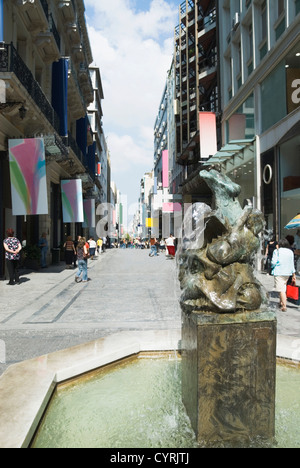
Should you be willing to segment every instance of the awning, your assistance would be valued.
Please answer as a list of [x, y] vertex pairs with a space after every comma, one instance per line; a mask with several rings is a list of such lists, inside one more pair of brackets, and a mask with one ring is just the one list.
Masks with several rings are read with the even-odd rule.
[[300, 227], [300, 214], [299, 214], [289, 222], [287, 226], [285, 226], [285, 229], [296, 229]]
[[248, 151], [254, 152], [254, 145], [255, 139], [247, 139], [243, 140], [235, 140], [231, 141], [220, 149], [216, 154], [209, 159], [205, 165], [219, 164], [223, 164], [229, 161], [234, 165], [235, 158], [239, 158], [244, 161], [245, 157], [245, 152]]

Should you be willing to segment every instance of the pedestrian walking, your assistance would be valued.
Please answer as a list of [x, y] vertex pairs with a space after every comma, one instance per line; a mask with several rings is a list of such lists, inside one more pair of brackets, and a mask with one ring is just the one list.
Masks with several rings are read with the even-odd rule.
[[97, 241], [97, 246], [98, 254], [101, 254], [102, 252], [102, 248], [103, 242], [102, 238], [99, 238]]
[[157, 256], [158, 256], [157, 245], [157, 244], [159, 245], [157, 241], [156, 237], [151, 237], [150, 243], [151, 247], [151, 252], [149, 254], [150, 257]]
[[[77, 251], [78, 271], [75, 277], [75, 280], [77, 283], [82, 282], [87, 282], [88, 280], [88, 271], [87, 264], [88, 254], [88, 250], [86, 246], [86, 240], [83, 236], [78, 242]], [[81, 276], [82, 274], [82, 278], [81, 280]]]
[[287, 297], [286, 293], [287, 285], [288, 281], [291, 276], [293, 277], [293, 283], [296, 284], [296, 278], [294, 260], [294, 254], [290, 247], [288, 240], [282, 239], [279, 243], [279, 249], [275, 249], [272, 260], [272, 274], [275, 278], [275, 286], [276, 290], [280, 295], [280, 308], [284, 313], [287, 309]]
[[39, 241], [39, 244], [38, 244], [41, 250], [41, 267], [43, 268], [47, 268], [47, 261], [48, 245], [47, 234], [44, 232], [43, 234], [42, 232], [42, 236]]
[[3, 243], [4, 248], [5, 252], [6, 263], [9, 275], [9, 281], [8, 285], [20, 284], [19, 269], [20, 253], [22, 249], [22, 246], [20, 242], [14, 235], [14, 229], [8, 229], [6, 233], [7, 236]]
[[71, 236], [69, 236], [68, 235], [67, 240], [64, 245], [65, 251], [65, 258], [67, 269], [71, 269], [74, 261], [74, 256], [76, 255], [76, 251], [74, 243]]
[[166, 255], [172, 258], [173, 260], [175, 257], [175, 239], [173, 235], [171, 233], [169, 237], [169, 238], [166, 239], [165, 244], [166, 242], [166, 246], [167, 252], [166, 250]]
[[96, 254], [96, 249], [97, 245], [96, 242], [93, 237], [90, 237], [89, 242], [88, 240], [89, 245], [89, 249], [90, 259], [93, 260], [94, 260], [95, 252]]
[[271, 264], [274, 252], [278, 247], [278, 243], [274, 237], [271, 241], [268, 242], [266, 250], [265, 259], [265, 268], [268, 273], [271, 274]]
[[77, 268], [77, 250], [78, 242], [80, 241], [81, 237], [82, 236], [77, 236], [77, 240], [74, 241], [74, 243], [75, 253], [73, 258], [74, 264], [74, 268]]

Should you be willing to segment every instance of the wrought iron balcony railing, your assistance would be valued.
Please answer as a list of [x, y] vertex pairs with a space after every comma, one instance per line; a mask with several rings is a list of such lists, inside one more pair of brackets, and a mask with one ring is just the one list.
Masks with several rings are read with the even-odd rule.
[[18, 53], [12, 43], [10, 44], [4, 44], [4, 48], [0, 50], [0, 72], [3, 73], [7, 72], [14, 73], [19, 81], [29, 94], [37, 106], [42, 112], [47, 119], [59, 135], [60, 131], [60, 124], [58, 116], [45, 95], [38, 82], [36, 81], [31, 72]]

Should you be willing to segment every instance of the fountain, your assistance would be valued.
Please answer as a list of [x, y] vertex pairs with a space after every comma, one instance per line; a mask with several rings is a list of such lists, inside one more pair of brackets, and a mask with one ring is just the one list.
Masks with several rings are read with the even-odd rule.
[[[179, 275], [182, 291], [181, 301], [184, 329], [171, 331], [125, 332], [12, 366], [0, 380], [0, 447], [28, 447], [41, 422], [33, 447], [78, 446], [90, 447], [183, 448], [210, 446], [299, 447], [299, 409], [298, 394], [300, 374], [298, 370], [291, 371], [279, 367], [277, 382], [277, 428], [275, 441], [276, 324], [275, 313], [268, 309], [266, 292], [255, 277], [251, 264], [260, 244], [258, 236], [264, 225], [262, 213], [250, 207], [242, 209], [237, 199], [240, 188], [229, 179], [215, 170], [200, 172], [214, 193], [214, 210], [204, 204], [193, 205], [187, 213], [185, 236], [178, 254]], [[279, 337], [279, 355], [291, 360], [298, 359], [297, 342], [292, 344], [288, 337]], [[154, 356], [158, 350], [168, 352], [167, 362]], [[70, 379], [76, 379], [66, 385], [66, 394], [60, 390], [59, 383], [65, 384]], [[181, 336], [181, 360], [176, 354]], [[50, 401], [50, 407], [43, 420], [42, 415]], [[85, 375], [96, 370], [96, 376]], [[54, 388], [59, 388], [52, 400]]]
[[277, 326], [275, 314], [267, 309], [267, 297], [262, 286], [254, 277], [253, 258], [260, 246], [259, 235], [265, 225], [262, 213], [247, 205], [243, 210], [237, 198], [240, 192], [240, 187], [218, 171], [213, 169], [199, 173], [213, 192], [213, 209], [204, 204], [192, 206], [185, 216], [193, 219], [195, 229], [189, 231], [183, 238], [182, 247], [178, 254], [179, 276], [182, 291], [181, 302], [183, 320], [182, 351], [182, 379], [183, 401], [199, 443], [207, 446], [224, 442], [233, 445], [238, 442], [259, 438], [272, 439], [275, 433], [276, 334]]

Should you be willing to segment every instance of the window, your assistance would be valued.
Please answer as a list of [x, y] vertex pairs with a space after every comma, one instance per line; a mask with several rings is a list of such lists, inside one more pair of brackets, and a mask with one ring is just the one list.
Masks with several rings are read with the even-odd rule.
[[249, 37], [248, 35], [249, 39], [249, 52], [248, 59], [251, 60], [249, 59], [253, 58], [253, 28], [252, 23], [249, 27]]
[[266, 1], [264, 1], [261, 8], [261, 12], [262, 28], [262, 35], [261, 40], [263, 41], [267, 39], [267, 8]]
[[278, 19], [281, 15], [282, 14], [283, 14], [285, 10], [285, 0], [278, 0]]

